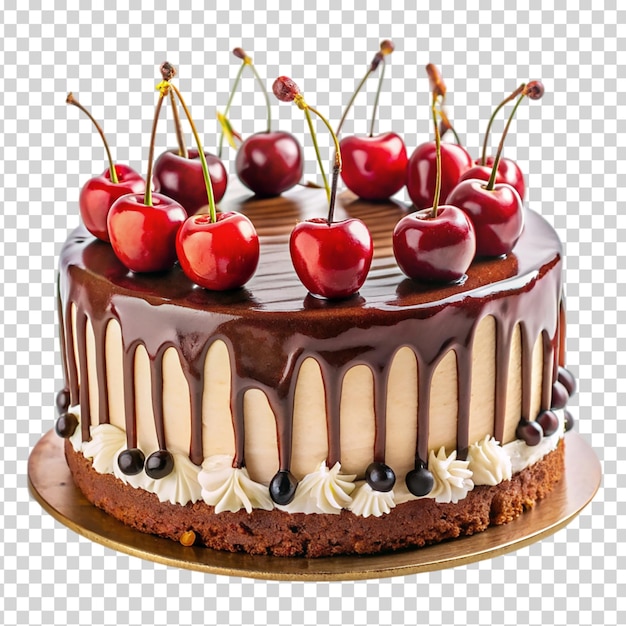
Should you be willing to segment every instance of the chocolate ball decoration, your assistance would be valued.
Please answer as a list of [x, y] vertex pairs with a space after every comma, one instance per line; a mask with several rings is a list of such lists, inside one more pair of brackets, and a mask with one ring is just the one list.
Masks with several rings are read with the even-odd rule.
[[576, 379], [572, 373], [564, 367], [559, 367], [558, 371], [557, 380], [564, 386], [570, 398], [576, 393], [577, 386]]
[[561, 409], [565, 407], [569, 399], [569, 395], [567, 390], [565, 386], [557, 380], [553, 385], [552, 390], [551, 409]]
[[536, 446], [541, 442], [544, 433], [540, 424], [536, 421], [532, 421], [521, 419], [516, 430], [516, 437], [524, 441], [529, 446]]
[[365, 474], [366, 481], [373, 490], [381, 492], [388, 492], [392, 490], [396, 481], [396, 476], [392, 469], [387, 465], [381, 462], [372, 462], [367, 468]]
[[286, 505], [290, 503], [295, 496], [297, 485], [297, 481], [293, 475], [287, 470], [279, 470], [272, 479], [269, 486], [269, 490], [270, 496], [275, 503], [281, 505]]
[[131, 448], [121, 452], [118, 458], [118, 465], [123, 474], [130, 476], [139, 474], [143, 470], [145, 462], [145, 456], [141, 450], [137, 448]]
[[160, 479], [170, 474], [174, 468], [174, 459], [170, 452], [163, 450], [157, 450], [148, 457], [145, 463], [145, 471], [148, 476], [154, 479]]
[[68, 388], [63, 388], [57, 393], [55, 402], [59, 414], [65, 413], [69, 409], [70, 403], [70, 392]]
[[545, 410], [538, 415], [536, 419], [537, 423], [541, 426], [544, 436], [550, 436], [555, 433], [558, 429], [559, 425], [559, 421], [557, 415], [551, 410]]
[[407, 487], [412, 494], [418, 497], [426, 496], [431, 492], [434, 486], [434, 478], [432, 474], [421, 461], [415, 469], [407, 473], [405, 480]]
[[71, 437], [74, 433], [78, 425], [78, 419], [73, 413], [63, 412], [57, 419], [55, 425], [55, 430], [58, 436], [66, 439]]
[[575, 425], [575, 419], [570, 411], [566, 410], [564, 412], [564, 423], [565, 431], [567, 432], [573, 429]]

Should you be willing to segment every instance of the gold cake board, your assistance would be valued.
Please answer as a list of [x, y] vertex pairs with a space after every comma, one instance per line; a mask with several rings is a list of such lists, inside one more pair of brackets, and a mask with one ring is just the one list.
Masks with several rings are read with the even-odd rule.
[[577, 432], [566, 433], [566, 473], [549, 497], [511, 523], [493, 527], [475, 535], [413, 550], [374, 556], [346, 556], [314, 559], [253, 556], [247, 554], [222, 552], [200, 547], [185, 547], [176, 542], [139, 532], [124, 525], [88, 502], [74, 483], [64, 457], [63, 441], [52, 429], [42, 437], [31, 452], [28, 465], [29, 488], [32, 494], [45, 510], [67, 527], [93, 541], [120, 552], [166, 565], [222, 575], [277, 580], [323, 581], [340, 580], [356, 580], [406, 575], [454, 567], [498, 556], [521, 548], [551, 535], [571, 522], [594, 497], [601, 483], [601, 469], [599, 461], [593, 450]]

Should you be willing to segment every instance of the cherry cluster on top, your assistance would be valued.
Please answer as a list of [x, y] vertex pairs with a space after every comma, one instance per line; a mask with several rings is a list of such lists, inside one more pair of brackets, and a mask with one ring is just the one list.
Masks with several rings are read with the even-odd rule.
[[[416, 210], [399, 220], [393, 232], [393, 250], [400, 269], [409, 277], [420, 281], [447, 282], [461, 281], [475, 257], [499, 257], [510, 253], [523, 229], [524, 176], [515, 162], [502, 157], [504, 140], [518, 106], [524, 98], [540, 99], [544, 88], [538, 80], [521, 85], [495, 109], [488, 123], [481, 158], [475, 162], [461, 145], [445, 110], [446, 87], [436, 66], [428, 65], [432, 96], [431, 110], [435, 139], [417, 147], [409, 159], [403, 140], [396, 133], [374, 134], [375, 117], [387, 58], [393, 50], [392, 42], [384, 40], [346, 108], [335, 132], [322, 114], [306, 102], [296, 83], [284, 76], [275, 80], [272, 93], [280, 100], [294, 102], [306, 115], [326, 191], [329, 207], [327, 216], [299, 222], [291, 234], [289, 247], [295, 271], [309, 293], [329, 299], [347, 298], [361, 289], [369, 271], [373, 254], [373, 240], [365, 224], [356, 218], [334, 221], [334, 208], [339, 174], [348, 188], [365, 200], [386, 200], [405, 186]], [[215, 291], [239, 288], [253, 276], [259, 261], [259, 239], [254, 227], [246, 216], [237, 212], [218, 213], [216, 206], [226, 191], [227, 173], [220, 157], [224, 138], [237, 150], [235, 165], [239, 180], [259, 197], [279, 195], [300, 182], [303, 174], [303, 151], [298, 141], [289, 133], [271, 130], [271, 107], [264, 87], [267, 109], [267, 129], [242, 140], [227, 117], [239, 80], [245, 67], [251, 68], [259, 84], [263, 84], [249, 56], [239, 47], [232, 52], [243, 61], [224, 113], [218, 115], [223, 130], [217, 157], [203, 149], [195, 124], [178, 88], [171, 82], [176, 72], [170, 63], [163, 63], [151, 139], [146, 179], [127, 166], [113, 163], [103, 131], [92, 116], [70, 92], [66, 100], [87, 114], [102, 137], [109, 162], [108, 170], [84, 184], [78, 202], [83, 223], [95, 237], [110, 243], [119, 260], [134, 272], [167, 272], [178, 261], [187, 276], [202, 287]], [[369, 136], [337, 139], [352, 103], [369, 76], [380, 66], [380, 77]], [[170, 97], [179, 148], [167, 151], [154, 160], [156, 129], [163, 101]], [[311, 113], [319, 117], [331, 134], [334, 144], [333, 178], [330, 185], [317, 146]], [[486, 157], [487, 138], [496, 114], [513, 99], [517, 99], [506, 125], [495, 157]], [[179, 105], [184, 111], [195, 139], [196, 149], [186, 149], [179, 118]], [[457, 142], [441, 141], [445, 132], [451, 131]]]

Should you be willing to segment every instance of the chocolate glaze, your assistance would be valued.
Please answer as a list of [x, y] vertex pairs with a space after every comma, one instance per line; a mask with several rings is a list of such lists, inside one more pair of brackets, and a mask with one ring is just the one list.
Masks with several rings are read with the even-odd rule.
[[[435, 286], [406, 279], [395, 263], [391, 247], [391, 230], [408, 209], [399, 203], [377, 204], [361, 202], [346, 194], [341, 196], [335, 219], [350, 215], [362, 218], [371, 229], [375, 245], [374, 263], [360, 294], [344, 301], [329, 302], [308, 295], [293, 271], [288, 250], [288, 236], [295, 221], [325, 214], [324, 191], [300, 188], [278, 199], [257, 200], [235, 190], [221, 204], [221, 210], [241, 210], [254, 221], [261, 239], [261, 259], [257, 273], [245, 288], [225, 293], [210, 292], [189, 282], [178, 266], [164, 274], [134, 275], [117, 260], [110, 246], [93, 238], [81, 226], [71, 234], [61, 254], [59, 293], [62, 321], [63, 369], [72, 404], [81, 403], [83, 440], [90, 439], [89, 386], [78, 382], [87, 380], [85, 324], [89, 318], [95, 337], [100, 423], [109, 420], [105, 351], [106, 326], [111, 319], [117, 320], [122, 328], [124, 397], [128, 448], [136, 447], [134, 359], [136, 347], [143, 344], [149, 356], [152, 379], [152, 401], [159, 449], [166, 449], [162, 391], [162, 358], [170, 345], [177, 350], [190, 391], [191, 425], [190, 459], [197, 464], [203, 463], [201, 413], [205, 357], [214, 340], [223, 340], [228, 348], [232, 368], [231, 401], [236, 450], [233, 466], [244, 466], [243, 396], [248, 389], [260, 389], [265, 393], [276, 419], [280, 469], [288, 471], [291, 465], [292, 417], [298, 369], [307, 357], [314, 357], [320, 366], [326, 394], [329, 467], [341, 459], [339, 410], [343, 377], [356, 364], [368, 365], [373, 375], [376, 432], [372, 460], [385, 461], [387, 381], [393, 356], [405, 345], [415, 353], [418, 367], [417, 462], [428, 460], [430, 382], [437, 366], [450, 349], [455, 351], [458, 371], [458, 450], [463, 456], [468, 446], [473, 336], [483, 317], [493, 315], [496, 323], [495, 438], [502, 442], [511, 338], [516, 325], [520, 323], [522, 344], [522, 419], [531, 419], [531, 359], [535, 341], [541, 334], [544, 348], [541, 410], [548, 409], [557, 362], [562, 364], [564, 312], [561, 279], [561, 245], [554, 230], [537, 214], [527, 209], [525, 230], [513, 252], [505, 258], [474, 262], [462, 284]], [[68, 338], [77, 335], [79, 363]], [[76, 329], [72, 324], [71, 304], [76, 307]]]

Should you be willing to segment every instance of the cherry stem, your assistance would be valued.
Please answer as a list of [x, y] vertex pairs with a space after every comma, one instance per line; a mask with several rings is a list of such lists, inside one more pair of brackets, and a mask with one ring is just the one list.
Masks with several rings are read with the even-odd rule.
[[109, 163], [110, 178], [111, 182], [117, 184], [119, 181], [109, 147], [102, 129], [90, 112], [74, 98], [73, 94], [71, 92], [67, 94], [66, 103], [75, 106], [88, 116], [96, 128], [102, 138]]
[[524, 90], [525, 84], [522, 84], [495, 108], [489, 120], [484, 139], [480, 165], [486, 166], [486, 153], [489, 135], [491, 128], [496, 116], [503, 106], [514, 99], [516, 97]]
[[382, 63], [377, 90], [374, 103], [369, 136], [373, 138], [376, 117], [379, 101], [382, 86], [386, 64], [384, 57], [381, 58]]
[[202, 167], [207, 193], [209, 208], [210, 220], [213, 224], [217, 221], [216, 208], [211, 178], [209, 174], [208, 167], [202, 144], [192, 117], [179, 90], [174, 84], [169, 85], [174, 91], [189, 122], [197, 147]]
[[[242, 63], [237, 74], [224, 111], [224, 116], [227, 116], [232, 103], [245, 66], [245, 63]], [[224, 131], [222, 130], [219, 143], [218, 152], [218, 158], [222, 157], [223, 144], [224, 138]]]
[[[524, 98], [526, 94], [523, 92], [517, 101], [509, 117], [506, 125], [503, 131], [502, 135], [494, 161], [490, 177], [486, 187], [487, 190], [493, 190], [495, 185], [496, 176], [502, 154], [505, 139], [517, 109]], [[524, 87], [522, 86], [522, 92]]]
[[146, 178], [146, 187], [144, 197], [144, 206], [153, 206], [152, 197], [152, 176], [154, 156], [155, 149], [156, 133], [161, 107], [166, 93], [166, 89], [161, 89], [158, 101], [155, 110], [151, 134], [150, 145], [148, 160], [148, 170]]
[[354, 92], [351, 97], [349, 102], [345, 109], [336, 131], [334, 132], [337, 136], [339, 135], [348, 113], [350, 110], [358, 94], [361, 90], [373, 70], [371, 66], [370, 66]]
[[266, 104], [266, 119], [267, 123], [266, 127], [266, 131], [268, 134], [271, 130], [271, 108], [269, 98], [266, 87], [256, 69], [250, 57], [246, 57], [246, 61], [244, 61], [244, 66], [245, 64], [249, 65], [264, 96]]
[[333, 222], [334, 216], [334, 210], [335, 206], [338, 183], [339, 174], [341, 170], [341, 163], [336, 160], [333, 166], [333, 173], [331, 187], [331, 196], [329, 202], [329, 209], [327, 219], [329, 225]]
[[[333, 169], [332, 190], [329, 190], [326, 182], [327, 195], [329, 203], [328, 224], [330, 225], [333, 220], [336, 196], [336, 192], [338, 183], [338, 176], [342, 167], [342, 162], [339, 142], [336, 135], [327, 119], [321, 113], [311, 106], [305, 105], [305, 112], [308, 118], [308, 112], [310, 111], [319, 117], [325, 125], [330, 133], [334, 143], [335, 151]], [[318, 163], [322, 166], [318, 151]], [[326, 181], [325, 174], [323, 179]]]
[[188, 158], [188, 153], [183, 134], [177, 104], [175, 98], [174, 92], [170, 90], [170, 95], [172, 107], [174, 122], [178, 145], [179, 146], [178, 155], [184, 158]]
[[305, 108], [305, 116], [308, 124], [312, 139], [318, 163], [324, 183], [324, 187], [326, 191], [327, 201], [330, 201], [331, 193], [326, 173], [323, 165], [315, 131], [310, 113], [309, 108]]
[[[380, 45], [380, 48], [374, 56], [364, 77], [362, 78], [345, 109], [336, 131], [337, 137], [340, 133], [344, 122], [358, 94], [361, 90], [371, 73], [377, 69], [381, 62], [385, 63], [385, 57], [393, 52], [394, 46], [390, 40], [383, 40]], [[382, 83], [384, 72], [384, 64], [381, 72], [373, 113], [369, 137], [373, 136], [373, 132], [377, 109]]]
[[441, 139], [437, 119], [437, 106], [438, 96], [434, 91], [431, 108], [434, 126], [436, 153], [436, 180], [431, 217], [433, 218], [437, 217], [441, 185]]
[[[224, 116], [227, 115], [233, 100], [237, 88], [242, 76], [245, 65], [250, 67], [264, 97], [266, 105], [266, 133], [271, 132], [271, 107], [267, 90], [258, 72], [251, 59], [240, 47], [234, 50], [236, 57], [242, 58], [242, 64], [237, 75], [224, 112]], [[223, 145], [224, 133], [222, 130], [219, 143], [218, 154], [221, 159]]]
[[[274, 81], [272, 88], [274, 95], [280, 100], [286, 102], [294, 102], [299, 109], [304, 111], [310, 130], [312, 136], [318, 162], [324, 179], [329, 205], [329, 209], [327, 222], [329, 226], [333, 220], [335, 201], [339, 174], [341, 170], [342, 164], [340, 145], [336, 135], [327, 119], [318, 111], [306, 103], [303, 95], [293, 80], [285, 76], [281, 76]], [[319, 117], [327, 128], [333, 140], [335, 149], [332, 185], [332, 192], [329, 188], [326, 176], [321, 159], [315, 133], [310, 115], [312, 113]]]
[[454, 137], [455, 143], [462, 146], [460, 138], [450, 121], [442, 106], [439, 111], [439, 114], [442, 120], [441, 124], [444, 130], [439, 132], [442, 134], [439, 136], [443, 137], [443, 135], [447, 130], [451, 131]]

